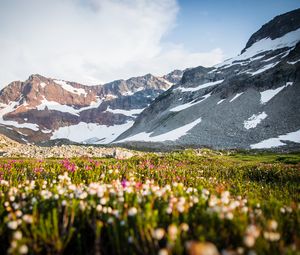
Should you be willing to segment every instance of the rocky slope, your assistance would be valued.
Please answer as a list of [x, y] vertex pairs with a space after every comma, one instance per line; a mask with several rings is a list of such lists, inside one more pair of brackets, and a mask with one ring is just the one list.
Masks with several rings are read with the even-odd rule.
[[46, 147], [45, 146], [41, 147], [35, 145], [29, 144], [22, 144], [14, 141], [3, 135], [0, 135], [0, 156], [7, 157], [15, 157], [38, 158], [62, 158], [85, 157], [110, 158], [125, 159], [130, 158], [133, 156], [139, 156], [144, 155], [144, 153], [132, 150], [122, 148], [114, 147], [109, 148], [92, 146], [66, 145]]
[[119, 80], [102, 85], [92, 86], [87, 86], [73, 82], [52, 79], [44, 77], [40, 75], [31, 75], [25, 82], [17, 81], [13, 82], [0, 91], [0, 133], [4, 134], [16, 140], [27, 142], [41, 143], [56, 139], [67, 139], [71, 141], [80, 143], [105, 144], [110, 142], [127, 129], [131, 127], [137, 115], [153, 101], [158, 95], [166, 90], [181, 79], [183, 71], [176, 70], [162, 77], [156, 77], [150, 74], [125, 80]]
[[116, 139], [114, 143], [130, 143], [137, 146], [158, 146], [154, 143], [162, 143], [169, 146], [204, 146], [218, 148], [280, 148], [287, 147], [292, 148], [299, 147], [300, 137], [300, 9], [290, 12], [276, 17], [251, 36], [241, 54], [209, 69], [201, 66], [185, 71], [181, 81], [155, 99], [137, 118], [134, 125]]

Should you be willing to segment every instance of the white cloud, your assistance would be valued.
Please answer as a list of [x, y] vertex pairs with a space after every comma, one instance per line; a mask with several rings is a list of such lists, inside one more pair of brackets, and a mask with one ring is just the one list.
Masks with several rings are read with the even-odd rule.
[[2, 0], [0, 4], [0, 88], [14, 80], [23, 80], [33, 73], [39, 73], [46, 76], [87, 83], [97, 83], [122, 78], [126, 78], [147, 73], [162, 74], [177, 68], [182, 68], [202, 65], [209, 66], [219, 62], [224, 58], [221, 49], [214, 49], [209, 52], [200, 53], [196, 52], [190, 52], [182, 45], [174, 45], [170, 43], [163, 42], [163, 38], [174, 26], [179, 8], [176, 0], [28, 0], [24, 1], [14, 0]]

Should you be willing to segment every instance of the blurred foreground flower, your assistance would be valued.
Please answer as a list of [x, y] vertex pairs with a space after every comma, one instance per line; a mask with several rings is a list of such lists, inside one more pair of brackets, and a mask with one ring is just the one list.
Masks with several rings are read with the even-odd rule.
[[189, 255], [219, 255], [218, 249], [216, 247], [213, 243], [207, 242], [196, 242], [192, 241], [187, 244], [187, 248], [188, 252]]

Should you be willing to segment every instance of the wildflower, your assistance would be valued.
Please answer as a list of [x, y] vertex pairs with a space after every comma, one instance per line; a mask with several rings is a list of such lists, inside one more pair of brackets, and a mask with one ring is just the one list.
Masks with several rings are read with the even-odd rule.
[[209, 204], [210, 207], [213, 207], [217, 205], [218, 201], [217, 197], [213, 195], [213, 196], [210, 197]]
[[232, 218], [234, 217], [232, 212], [228, 212], [225, 217], [226, 219], [230, 220], [234, 219]]
[[240, 254], [244, 254], [244, 248], [242, 247], [238, 247], [237, 249], [237, 253]]
[[16, 221], [11, 221], [7, 223], [8, 228], [12, 229], [13, 230], [17, 229], [18, 225], [18, 222]]
[[286, 211], [289, 213], [293, 212], [292, 211], [292, 208], [290, 207], [286, 207]]
[[185, 232], [187, 232], [189, 229], [189, 225], [187, 223], [183, 223], [180, 225], [180, 229]]
[[128, 211], [128, 216], [135, 216], [137, 213], [137, 209], [135, 207], [131, 207]]
[[102, 205], [98, 204], [96, 207], [96, 210], [99, 212], [103, 211], [102, 210]]
[[154, 230], [153, 234], [153, 238], [158, 239], [156, 240], [161, 240], [164, 236], [165, 234], [165, 230], [163, 228], [159, 228], [155, 230]]
[[276, 231], [276, 230], [278, 226], [278, 225], [277, 221], [273, 220], [270, 220], [268, 223], [268, 228], [271, 230]]
[[241, 210], [243, 213], [247, 213], [248, 211], [248, 206], [247, 208], [246, 206], [241, 209]]
[[14, 231], [13, 238], [16, 240], [21, 240], [23, 236], [21, 231], [16, 231], [15, 233]]
[[132, 236], [129, 236], [128, 239], [128, 243], [133, 243], [134, 240]]
[[190, 195], [190, 200], [193, 204], [197, 204], [199, 201], [199, 200], [198, 196], [194, 195], [192, 195], [191, 197]]
[[254, 225], [249, 225], [246, 230], [246, 234], [244, 238], [244, 243], [248, 248], [253, 247], [255, 243], [257, 238], [259, 237], [260, 233], [260, 232], [259, 228]]
[[87, 205], [87, 203], [86, 202], [81, 200], [79, 203], [79, 208], [83, 211], [86, 209]]
[[17, 217], [21, 217], [23, 213], [21, 212], [23, 211], [17, 210], [15, 213]]
[[24, 244], [20, 246], [19, 249], [19, 253], [22, 254], [27, 254], [28, 252], [28, 247]]
[[258, 238], [260, 234], [260, 232], [259, 228], [254, 225], [249, 225], [246, 230], [246, 233], [255, 237], [256, 238]]
[[230, 195], [229, 191], [224, 191], [221, 195], [221, 200], [223, 204], [228, 204], [230, 200], [229, 199]]
[[172, 213], [172, 207], [168, 207], [166, 210], [167, 213], [170, 214]]
[[172, 225], [169, 225], [168, 229], [168, 233], [171, 240], [175, 240], [177, 236], [178, 230], [177, 226], [174, 224], [170, 224]]
[[53, 193], [47, 190], [42, 190], [40, 194], [41, 194], [41, 195], [44, 199], [48, 199], [51, 198], [52, 194]]
[[178, 212], [183, 213], [185, 208], [183, 203], [178, 203], [176, 209], [177, 207]]
[[86, 198], [87, 198], [88, 194], [87, 192], [81, 192], [83, 193], [79, 194], [78, 198], [82, 200]]
[[101, 198], [100, 203], [100, 204], [105, 205], [107, 202], [107, 200], [105, 197]]
[[121, 182], [122, 187], [125, 188], [127, 186], [127, 182], [124, 178]]
[[207, 242], [190, 242], [187, 244], [187, 248], [189, 252], [189, 254], [194, 255], [219, 255], [219, 253], [216, 247], [213, 243]]
[[12, 249], [16, 249], [17, 247], [17, 241], [13, 240], [11, 243], [11, 245], [10, 245]]
[[248, 247], [253, 247], [255, 243], [255, 237], [251, 235], [246, 235], [244, 238], [244, 244]]
[[165, 249], [160, 249], [158, 253], [158, 255], [168, 255], [169, 254], [167, 249], [163, 248]]
[[278, 241], [280, 238], [280, 233], [276, 232], [267, 232], [267, 231], [263, 233], [263, 235], [265, 239], [270, 241], [273, 242]]
[[0, 185], [7, 186], [9, 186], [9, 182], [5, 180], [1, 180], [0, 183]]
[[32, 224], [33, 223], [33, 219], [32, 215], [26, 214], [25, 215], [24, 214], [22, 218], [24, 222], [28, 224]]

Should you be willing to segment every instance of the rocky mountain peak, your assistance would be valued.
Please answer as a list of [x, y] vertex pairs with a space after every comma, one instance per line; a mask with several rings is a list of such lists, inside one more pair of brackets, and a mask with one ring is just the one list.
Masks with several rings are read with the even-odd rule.
[[203, 79], [204, 76], [207, 76], [207, 73], [212, 70], [214, 69], [212, 68], [208, 68], [201, 66], [198, 67], [189, 69], [183, 73], [182, 80], [181, 79], [181, 84], [184, 84], [190, 82], [196, 82]]
[[[7, 134], [19, 140], [29, 142], [39, 142], [57, 139], [68, 139], [75, 142], [94, 143], [107, 143], [131, 126], [136, 116], [154, 100], [159, 95], [174, 84], [163, 77], [158, 77], [151, 74], [132, 78], [125, 80], [119, 80], [101, 85], [89, 86], [73, 82], [63, 80], [48, 78], [38, 74], [31, 74], [25, 82], [17, 81], [11, 83], [0, 91], [0, 132]], [[177, 77], [173, 77], [174, 82], [181, 80], [180, 71], [177, 71]]]
[[253, 149], [268, 148], [286, 148], [291, 149], [300, 148], [300, 75], [300, 9], [276, 17], [251, 36], [243, 53], [210, 68], [201, 66], [185, 71], [181, 81], [155, 99], [138, 117], [133, 126], [118, 137], [114, 142], [138, 147], [159, 149], [165, 146], [183, 146], [200, 146], [224, 149], [233, 148]]
[[300, 8], [295, 10], [294, 10], [284, 14], [277, 16], [267, 23], [263, 25], [260, 29], [251, 36], [247, 43], [245, 48], [243, 49], [241, 53], [245, 52], [247, 48], [251, 47], [254, 43], [265, 38], [269, 38], [273, 39], [281, 37], [289, 32], [293, 31], [300, 28]]
[[173, 84], [174, 84], [178, 83], [181, 79], [183, 75], [188, 69], [184, 69], [186, 70], [175, 70], [166, 75], [163, 76], [162, 78], [163, 78]]

